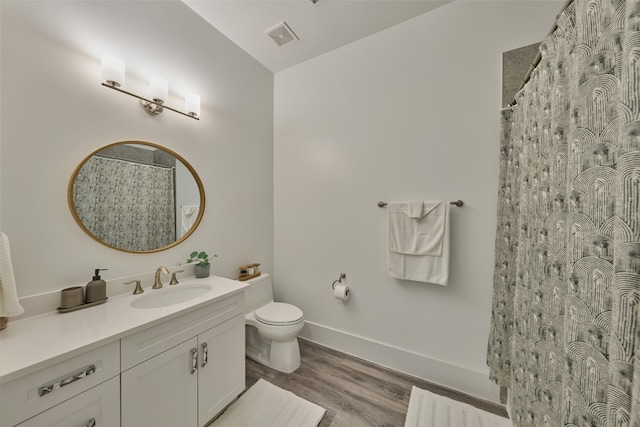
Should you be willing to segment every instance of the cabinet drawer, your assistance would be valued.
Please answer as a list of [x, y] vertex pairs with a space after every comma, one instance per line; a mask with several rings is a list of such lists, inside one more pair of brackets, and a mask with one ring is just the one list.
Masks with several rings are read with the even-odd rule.
[[28, 375], [5, 384], [0, 389], [0, 426], [13, 426], [85, 391], [119, 374], [120, 370], [119, 355], [120, 348], [118, 340], [111, 343], [63, 361], [53, 366], [45, 368]]
[[196, 310], [174, 319], [169, 320], [121, 340], [121, 358], [122, 372], [203, 332], [239, 314], [244, 312], [244, 293], [239, 293]]
[[38, 415], [22, 423], [17, 427], [66, 427], [70, 426], [97, 427], [114, 427], [120, 425], [120, 377], [115, 377]]

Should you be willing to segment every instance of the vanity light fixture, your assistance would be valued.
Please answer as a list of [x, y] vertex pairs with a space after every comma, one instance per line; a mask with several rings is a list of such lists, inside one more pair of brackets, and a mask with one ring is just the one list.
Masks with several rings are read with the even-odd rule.
[[200, 97], [192, 93], [186, 95], [185, 100], [185, 112], [175, 109], [164, 104], [168, 97], [168, 84], [166, 80], [156, 76], [151, 77], [150, 82], [149, 99], [124, 90], [120, 88], [124, 83], [125, 75], [125, 63], [119, 59], [109, 55], [104, 55], [102, 59], [102, 85], [109, 88], [134, 97], [139, 99], [144, 109], [150, 114], [158, 114], [167, 109], [194, 119], [199, 120], [200, 110]]

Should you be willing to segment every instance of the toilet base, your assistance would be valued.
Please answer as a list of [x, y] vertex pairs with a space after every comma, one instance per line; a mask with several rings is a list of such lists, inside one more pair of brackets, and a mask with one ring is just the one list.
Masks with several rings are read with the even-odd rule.
[[300, 354], [298, 341], [296, 336], [289, 340], [283, 341], [278, 341], [266, 339], [260, 336], [256, 328], [252, 326], [246, 325], [246, 344], [245, 348], [247, 357], [272, 369], [285, 373], [292, 373], [301, 365]]

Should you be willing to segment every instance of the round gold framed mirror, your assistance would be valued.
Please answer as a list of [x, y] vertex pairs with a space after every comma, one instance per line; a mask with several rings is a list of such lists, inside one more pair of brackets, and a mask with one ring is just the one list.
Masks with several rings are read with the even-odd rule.
[[182, 242], [194, 232], [202, 219], [205, 207], [205, 191], [196, 170], [182, 157], [173, 151], [154, 143], [139, 141], [122, 141], [107, 145], [88, 155], [74, 170], [68, 185], [68, 204], [74, 218], [82, 230], [95, 240], [113, 249], [133, 253], [150, 253], [165, 250]]

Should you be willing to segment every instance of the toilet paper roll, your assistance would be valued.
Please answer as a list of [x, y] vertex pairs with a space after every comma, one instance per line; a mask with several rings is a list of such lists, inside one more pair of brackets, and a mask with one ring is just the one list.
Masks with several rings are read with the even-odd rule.
[[334, 288], [334, 297], [345, 301], [349, 299], [350, 293], [348, 286], [340, 284], [336, 284]]

